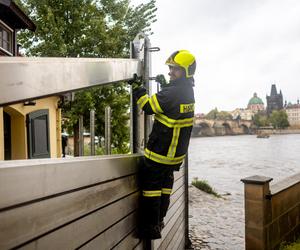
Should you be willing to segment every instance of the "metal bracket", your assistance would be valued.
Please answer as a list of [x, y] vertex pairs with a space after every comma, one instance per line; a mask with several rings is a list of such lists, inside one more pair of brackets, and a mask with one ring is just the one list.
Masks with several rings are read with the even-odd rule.
[[147, 50], [150, 52], [156, 52], [160, 51], [160, 48], [158, 47], [151, 47]]

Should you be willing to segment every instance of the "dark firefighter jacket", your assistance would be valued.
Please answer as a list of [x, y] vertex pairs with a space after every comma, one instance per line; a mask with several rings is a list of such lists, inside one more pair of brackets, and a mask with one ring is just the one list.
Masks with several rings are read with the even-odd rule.
[[165, 87], [159, 92], [149, 97], [144, 88], [140, 88], [134, 91], [134, 95], [137, 101], [138, 106], [147, 114], [155, 114], [153, 128], [149, 138], [145, 152], [145, 157], [159, 164], [180, 166], [186, 154], [188, 147], [193, 124], [194, 112], [194, 93], [193, 89], [194, 83], [193, 78], [191, 79], [182, 78], [170, 82], [169, 86]]

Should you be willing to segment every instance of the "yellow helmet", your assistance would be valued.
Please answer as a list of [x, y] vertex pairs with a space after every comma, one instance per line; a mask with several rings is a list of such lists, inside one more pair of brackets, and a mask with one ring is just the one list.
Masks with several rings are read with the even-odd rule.
[[175, 52], [166, 60], [166, 64], [170, 66], [178, 66], [183, 68], [184, 69], [186, 74], [186, 78], [189, 78], [193, 76], [195, 72], [196, 68], [196, 62], [195, 58], [189, 51], [185, 50], [180, 50]]

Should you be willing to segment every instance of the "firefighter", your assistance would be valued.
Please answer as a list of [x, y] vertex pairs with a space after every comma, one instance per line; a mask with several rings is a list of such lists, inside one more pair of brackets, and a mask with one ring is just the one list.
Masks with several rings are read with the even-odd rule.
[[141, 217], [139, 232], [139, 238], [156, 239], [161, 238], [161, 230], [164, 225], [163, 219], [166, 215], [169, 205], [174, 180], [173, 171], [178, 171], [184, 159], [187, 152], [191, 133], [193, 125], [194, 109], [194, 90], [193, 92], [194, 80], [193, 76], [196, 68], [195, 58], [188, 50], [180, 50], [175, 52], [167, 59], [166, 63], [169, 67], [169, 72], [170, 80], [168, 84], [165, 83], [161, 91], [149, 97], [144, 87], [133, 86], [133, 94], [138, 105], [148, 116], [154, 114], [154, 122], [144, 154], [144, 163], [141, 170], [141, 187], [142, 191], [141, 204]]

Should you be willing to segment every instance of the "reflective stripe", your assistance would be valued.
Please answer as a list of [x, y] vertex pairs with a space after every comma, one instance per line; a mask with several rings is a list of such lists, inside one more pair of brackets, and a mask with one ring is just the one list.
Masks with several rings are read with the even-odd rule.
[[155, 119], [162, 123], [166, 126], [171, 128], [178, 127], [178, 128], [194, 126], [193, 125], [194, 118], [188, 118], [177, 120], [169, 118], [166, 116], [162, 114], [156, 114], [155, 117]]
[[144, 95], [138, 99], [137, 103], [139, 106], [141, 110], [147, 102], [149, 98], [148, 99], [148, 94], [146, 94]]
[[165, 194], [170, 195], [172, 193], [172, 189], [166, 188], [162, 188], [162, 194]]
[[180, 128], [176, 127], [173, 130], [173, 134], [172, 141], [169, 147], [167, 156], [170, 157], [174, 157], [176, 152], [177, 144], [178, 146], [178, 141], [180, 133]]
[[146, 148], [145, 151], [144, 156], [149, 159], [162, 164], [170, 165], [181, 164], [185, 157], [185, 155], [184, 155], [177, 157], [171, 157], [160, 155], [154, 152], [153, 152]]
[[143, 196], [148, 197], [156, 197], [161, 196], [162, 191], [160, 190], [149, 191], [143, 190]]
[[160, 106], [158, 101], [157, 98], [156, 94], [155, 94], [151, 96], [149, 102], [153, 111], [155, 111], [153, 112], [157, 114], [159, 113], [163, 113], [163, 111]]
[[180, 104], [180, 113], [187, 113], [194, 112], [194, 103], [190, 103], [192, 104]]

